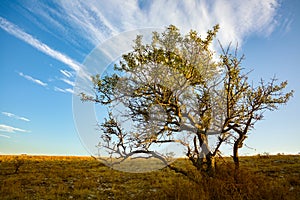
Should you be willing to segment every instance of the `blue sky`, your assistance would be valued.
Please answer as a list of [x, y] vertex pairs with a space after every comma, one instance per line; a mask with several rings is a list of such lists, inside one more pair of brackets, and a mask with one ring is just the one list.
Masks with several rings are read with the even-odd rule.
[[[239, 44], [239, 51], [247, 57], [244, 63], [246, 70], [253, 70], [249, 77], [255, 81], [261, 78], [269, 79], [275, 75], [281, 80], [289, 80], [288, 88], [296, 91], [290, 102], [278, 111], [265, 114], [265, 119], [257, 124], [256, 128], [251, 133], [245, 144], [251, 148], [244, 147], [240, 152], [245, 155], [265, 152], [276, 153], [280, 152], [289, 153], [300, 153], [299, 115], [300, 108], [299, 83], [300, 66], [299, 62], [300, 30], [300, 2], [291, 0], [282, 1], [270, 0], [256, 0], [248, 1], [236, 0], [228, 1], [224, 0], [174, 1], [155, 0], [151, 1], [123, 1], [119, 0], [107, 1], [44, 1], [30, 0], [24, 1], [2, 0], [0, 6], [0, 154], [17, 154], [21, 153], [36, 154], [67, 155], [88, 155], [79, 138], [73, 118], [72, 103], [72, 96], [77, 72], [83, 67], [82, 63], [93, 49], [110, 38], [126, 31], [145, 28], [163, 28], [173, 23], [185, 33], [190, 29], [194, 29], [203, 34], [214, 25], [218, 23], [221, 28], [217, 37], [225, 45], [231, 42]], [[225, 151], [230, 148], [226, 146]]]

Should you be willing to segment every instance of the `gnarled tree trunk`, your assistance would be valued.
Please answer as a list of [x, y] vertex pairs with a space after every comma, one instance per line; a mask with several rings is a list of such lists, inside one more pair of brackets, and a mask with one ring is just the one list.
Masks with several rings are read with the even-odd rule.
[[239, 134], [239, 135], [238, 139], [234, 142], [233, 151], [233, 160], [235, 165], [235, 169], [238, 170], [239, 168], [239, 160], [238, 149], [242, 147], [243, 145], [243, 141], [248, 137], [244, 134]]
[[238, 148], [239, 144], [237, 140], [234, 144], [233, 149], [233, 160], [235, 165], [235, 169], [238, 170], [239, 168], [239, 157], [238, 152], [239, 146]]
[[[202, 160], [201, 166], [202, 170], [205, 166], [205, 171], [207, 172], [209, 176], [213, 176], [215, 173], [215, 157], [211, 152], [209, 147], [207, 135], [205, 134], [201, 134], [199, 138], [199, 140], [201, 147], [200, 157]], [[204, 161], [205, 159], [205, 163]]]
[[214, 156], [210, 153], [206, 155], [207, 167], [207, 172], [210, 176], [214, 176], [215, 172], [215, 156]]

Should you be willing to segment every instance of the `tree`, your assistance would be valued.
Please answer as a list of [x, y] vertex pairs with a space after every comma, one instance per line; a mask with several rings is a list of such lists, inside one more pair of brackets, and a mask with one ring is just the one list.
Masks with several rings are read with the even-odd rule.
[[[133, 51], [123, 55], [120, 63], [115, 65], [113, 73], [102, 76], [98, 74], [92, 77], [95, 93], [95, 97], [81, 92], [81, 100], [86, 101], [91, 101], [109, 106], [110, 111], [108, 117], [101, 125], [102, 133], [99, 148], [106, 148], [110, 157], [117, 157], [119, 163], [134, 155], [141, 154], [161, 160], [165, 165], [172, 167], [168, 159], [171, 152], [164, 154], [157, 152], [158, 145], [171, 144], [181, 145], [185, 150], [185, 154], [197, 169], [213, 175], [215, 166], [215, 158], [219, 151], [220, 146], [230, 139], [234, 139], [233, 156], [235, 163], [238, 163], [238, 151], [247, 135], [255, 123], [262, 118], [262, 112], [267, 109], [271, 110], [276, 109], [278, 104], [286, 103], [292, 94], [292, 92], [286, 94], [280, 93], [286, 86], [286, 81], [279, 85], [275, 85], [275, 80], [268, 84], [261, 83], [258, 87], [251, 86], [247, 81], [247, 74], [242, 74], [241, 59], [224, 50], [219, 61], [213, 57], [214, 55], [209, 48], [219, 28], [217, 24], [213, 30], [209, 30], [205, 39], [201, 39], [196, 31], [191, 31], [183, 37], [175, 26], [171, 25], [162, 34], [154, 32], [151, 44], [143, 44], [142, 36], [138, 36], [134, 42]], [[121, 122], [132, 120], [132, 126], [130, 130], [125, 130]], [[122, 108], [121, 114], [112, 111], [117, 108]], [[216, 140], [211, 140], [212, 136]]]
[[283, 91], [287, 85], [287, 81], [276, 84], [277, 79], [275, 77], [266, 83], [262, 78], [258, 86], [250, 85], [248, 82], [248, 78], [247, 74], [243, 74], [241, 64], [244, 56], [238, 59], [237, 50], [236, 50], [234, 55], [229, 53], [229, 48], [225, 51], [222, 47], [223, 53], [221, 63], [226, 71], [224, 82], [224, 88], [226, 103], [226, 119], [228, 128], [232, 131], [232, 135], [234, 140], [233, 151], [233, 159], [237, 170], [239, 167], [239, 162], [238, 149], [242, 147], [244, 141], [247, 137], [247, 135], [258, 121], [263, 120], [263, 114], [266, 110], [273, 111], [278, 109], [281, 104], [286, 104], [293, 94], [294, 90], [284, 93]]

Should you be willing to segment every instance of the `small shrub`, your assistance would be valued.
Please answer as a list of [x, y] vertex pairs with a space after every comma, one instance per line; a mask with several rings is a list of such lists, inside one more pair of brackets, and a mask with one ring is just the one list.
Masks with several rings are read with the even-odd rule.
[[20, 168], [24, 163], [24, 159], [19, 157], [20, 156], [18, 156], [14, 158], [13, 162], [15, 170], [14, 173], [17, 174], [18, 173]]

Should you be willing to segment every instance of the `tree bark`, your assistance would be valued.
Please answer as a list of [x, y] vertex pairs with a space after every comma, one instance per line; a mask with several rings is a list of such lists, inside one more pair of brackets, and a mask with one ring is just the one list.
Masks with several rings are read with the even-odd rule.
[[206, 155], [207, 165], [207, 172], [209, 176], [214, 176], [215, 172], [215, 157], [210, 153]]
[[238, 139], [234, 142], [233, 153], [233, 158], [235, 166], [235, 169], [238, 170], [239, 168], [239, 160], [238, 149], [242, 147], [243, 145], [243, 141], [248, 137], [244, 134], [240, 134]]
[[235, 166], [234, 173], [234, 179], [237, 184], [238, 182], [239, 166], [239, 157], [238, 153], [239, 145], [240, 140], [238, 139], [239, 140], [235, 141], [233, 149], [233, 158]]
[[233, 148], [233, 159], [235, 166], [235, 170], [238, 170], [239, 168], [239, 154], [238, 156], [239, 142], [241, 140], [237, 139], [239, 140], [235, 141]]
[[[204, 164], [206, 165], [206, 169], [205, 170], [208, 174], [209, 176], [213, 176], [215, 173], [215, 161], [214, 156], [211, 152], [209, 147], [207, 135], [205, 134], [200, 134], [200, 142], [202, 151], [200, 153], [200, 157], [205, 158], [205, 163], [202, 163], [203, 166], [202, 167], [203, 169]], [[202, 160], [203, 162], [203, 159]]]
[[238, 182], [239, 166], [240, 168], [239, 162], [239, 158], [238, 149], [242, 147], [243, 145], [243, 141], [248, 137], [244, 134], [240, 134], [238, 139], [234, 142], [233, 151], [233, 159], [235, 166], [234, 177], [236, 182]]

